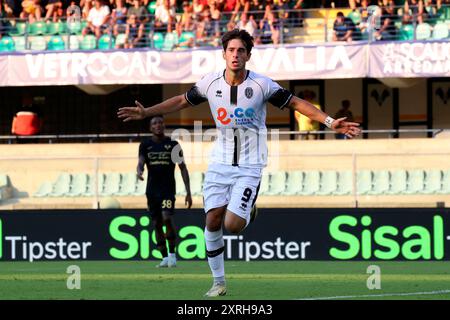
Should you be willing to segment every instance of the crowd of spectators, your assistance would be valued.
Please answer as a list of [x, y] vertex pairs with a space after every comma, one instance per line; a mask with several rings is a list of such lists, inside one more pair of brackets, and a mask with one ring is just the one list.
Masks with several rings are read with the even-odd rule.
[[303, 26], [304, 9], [321, 8], [351, 8], [353, 16], [346, 16], [341, 12], [337, 15], [333, 28], [333, 41], [350, 41], [360, 39], [367, 31], [368, 6], [377, 5], [381, 8], [381, 18], [376, 22], [375, 39], [383, 39], [395, 36], [396, 30], [394, 24], [399, 21], [403, 24], [418, 22], [431, 21], [442, 13], [443, 5], [450, 5], [450, 0], [188, 0], [79, 0], [75, 1], [65, 0], [26, 0], [20, 1], [0, 0], [0, 30], [4, 30], [7, 22], [18, 18], [30, 21], [59, 22], [68, 17], [78, 17], [88, 23], [82, 29], [82, 35], [93, 34], [98, 38], [105, 33], [114, 35], [125, 34], [126, 42], [122, 45], [127, 48], [137, 47], [145, 43], [146, 35], [151, 30], [158, 32], [174, 32], [180, 37], [183, 32], [191, 32], [199, 44], [219, 45], [218, 40], [223, 32], [235, 28], [246, 29], [255, 39], [255, 44], [280, 43], [284, 28]]

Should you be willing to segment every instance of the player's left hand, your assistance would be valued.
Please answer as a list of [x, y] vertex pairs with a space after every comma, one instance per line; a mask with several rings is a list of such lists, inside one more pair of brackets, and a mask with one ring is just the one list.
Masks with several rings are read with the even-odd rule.
[[192, 197], [189, 193], [187, 196], [186, 194], [185, 203], [188, 209], [190, 209], [192, 205]]
[[361, 133], [361, 129], [359, 127], [360, 124], [355, 122], [349, 122], [345, 121], [346, 117], [341, 118], [337, 119], [331, 124], [332, 129], [338, 133], [344, 134], [348, 138], [353, 138], [357, 136]]

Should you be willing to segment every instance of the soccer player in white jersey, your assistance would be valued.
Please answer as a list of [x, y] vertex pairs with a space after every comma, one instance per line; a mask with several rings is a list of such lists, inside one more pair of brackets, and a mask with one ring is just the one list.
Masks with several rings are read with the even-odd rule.
[[345, 134], [349, 139], [360, 134], [359, 123], [346, 122], [345, 118], [333, 119], [307, 102], [295, 96], [275, 82], [265, 76], [246, 70], [246, 63], [250, 58], [254, 40], [246, 31], [236, 29], [226, 33], [222, 38], [223, 56], [226, 62], [226, 70], [209, 73], [200, 80], [186, 93], [168, 99], [156, 105], [145, 108], [137, 100], [135, 107], [119, 108], [118, 117], [125, 121], [137, 120], [173, 112], [208, 101], [218, 130], [218, 135], [204, 182], [203, 193], [206, 217], [205, 238], [208, 261], [214, 280], [212, 288], [206, 293], [207, 298], [225, 295], [227, 290], [225, 281], [223, 226], [229, 233], [238, 234], [253, 220], [254, 207], [262, 174], [267, 159], [266, 132], [266, 101], [282, 109], [287, 107], [301, 113], [314, 120], [324, 124], [338, 133]]

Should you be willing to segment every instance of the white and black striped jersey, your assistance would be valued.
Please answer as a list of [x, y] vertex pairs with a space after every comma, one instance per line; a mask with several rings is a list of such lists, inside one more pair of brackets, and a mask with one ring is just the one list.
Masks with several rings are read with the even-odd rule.
[[196, 83], [185, 95], [187, 101], [192, 105], [197, 105], [208, 100], [208, 102], [218, 130], [217, 139], [211, 155], [211, 162], [240, 166], [253, 167], [265, 167], [267, 162], [266, 101], [282, 109], [287, 105], [292, 97], [291, 93], [269, 78], [248, 70], [245, 79], [239, 86], [230, 86], [225, 79], [225, 71], [209, 73]]

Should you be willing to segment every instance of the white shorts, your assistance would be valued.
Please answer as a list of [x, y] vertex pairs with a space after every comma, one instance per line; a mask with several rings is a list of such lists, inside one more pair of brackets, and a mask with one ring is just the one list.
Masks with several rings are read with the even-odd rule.
[[234, 166], [216, 163], [210, 164], [206, 173], [203, 188], [204, 207], [205, 213], [212, 209], [222, 207], [227, 205], [227, 209], [247, 221], [247, 226], [250, 220], [250, 213], [252, 208], [256, 201], [262, 174], [262, 168], [251, 168]]

